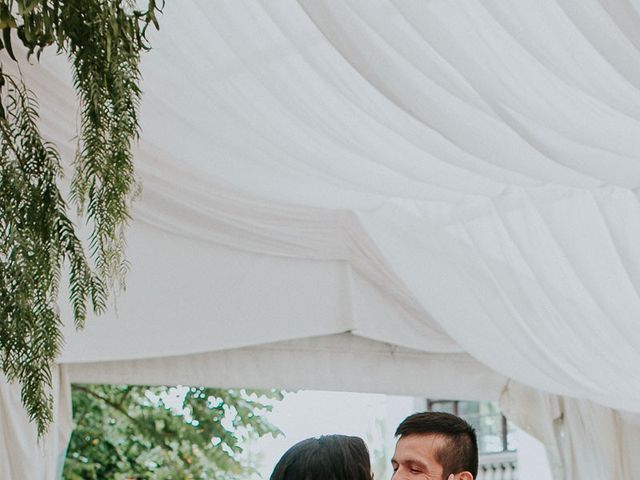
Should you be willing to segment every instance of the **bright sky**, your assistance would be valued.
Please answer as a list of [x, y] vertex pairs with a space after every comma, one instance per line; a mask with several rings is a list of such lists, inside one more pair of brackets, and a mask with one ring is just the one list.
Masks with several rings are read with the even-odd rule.
[[376, 479], [390, 478], [389, 463], [395, 443], [393, 435], [395, 429], [402, 419], [420, 408], [413, 397], [398, 397], [385, 395], [338, 392], [301, 391], [296, 393], [289, 393], [282, 402], [277, 402], [268, 417], [271, 422], [285, 433], [285, 437], [273, 438], [265, 437], [247, 446], [247, 453], [259, 466], [260, 477], [255, 478], [268, 479], [275, 464], [280, 457], [290, 446], [308, 437], [335, 433], [359, 436], [365, 440], [369, 449]]

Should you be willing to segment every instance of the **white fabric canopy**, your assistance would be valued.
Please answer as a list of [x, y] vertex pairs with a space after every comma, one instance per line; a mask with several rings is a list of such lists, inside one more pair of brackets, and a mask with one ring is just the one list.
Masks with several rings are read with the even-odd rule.
[[[392, 0], [198, 2], [168, 2], [150, 52], [143, 58], [142, 138], [135, 158], [144, 188], [128, 236], [131, 271], [115, 308], [77, 333], [69, 326], [61, 362], [72, 380], [300, 387], [499, 399], [516, 421], [545, 394], [561, 408], [536, 408], [540, 428], [529, 428], [556, 451], [557, 478], [578, 479], [591, 464], [615, 465], [613, 478], [640, 478], [630, 445], [640, 448], [634, 414], [640, 414], [640, 155], [640, 5], [633, 0]], [[42, 129], [72, 158], [77, 109], [65, 59], [49, 58], [22, 71], [41, 99]], [[577, 438], [598, 435], [599, 427], [579, 433], [577, 421], [607, 426], [617, 448], [591, 449]], [[574, 434], [559, 434], [546, 426], [555, 422]], [[508, 394], [515, 384], [524, 385], [522, 395]]]

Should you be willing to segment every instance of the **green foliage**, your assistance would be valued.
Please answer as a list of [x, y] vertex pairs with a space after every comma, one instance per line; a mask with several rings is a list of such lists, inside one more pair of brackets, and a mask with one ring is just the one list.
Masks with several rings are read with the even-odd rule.
[[57, 52], [68, 56], [73, 68], [74, 85], [80, 101], [80, 129], [70, 196], [93, 229], [88, 245], [94, 265], [89, 264], [57, 184], [62, 174], [60, 158], [55, 146], [43, 139], [37, 128], [37, 101], [20, 80], [2, 72], [0, 63], [0, 322], [0, 367], [10, 380], [20, 381], [23, 402], [31, 419], [36, 422], [40, 435], [45, 431], [51, 416], [51, 400], [46, 392], [51, 383], [51, 365], [59, 351], [62, 339], [56, 303], [63, 262], [68, 262], [70, 292], [75, 325], [83, 327], [89, 300], [96, 314], [104, 310], [110, 287], [123, 285], [127, 268], [124, 233], [129, 217], [129, 207], [139, 188], [134, 171], [131, 148], [139, 133], [137, 114], [141, 96], [139, 64], [141, 52], [149, 48], [144, 32], [151, 23], [158, 28], [156, 14], [160, 10], [155, 0], [147, 0], [147, 10], [138, 10], [132, 0], [0, 0], [0, 47], [15, 61], [16, 57], [11, 41], [16, 36], [27, 49], [29, 58], [35, 53], [38, 58], [45, 47], [55, 45]]
[[67, 207], [55, 182], [61, 169], [59, 155], [52, 145], [43, 141], [37, 129], [36, 101], [24, 87], [8, 76], [4, 91], [4, 107], [0, 119], [0, 179], [0, 323], [0, 365], [9, 378], [19, 378], [22, 382], [22, 397], [28, 412], [41, 429], [50, 421], [50, 409], [40, 407], [50, 402], [45, 386], [51, 383], [49, 363], [58, 354], [60, 342], [60, 319], [56, 305], [58, 281], [63, 260], [67, 260], [70, 267], [70, 290], [76, 324], [81, 326], [85, 319], [87, 299], [92, 299], [94, 310], [101, 311], [105, 307], [106, 291], [103, 283], [89, 268], [80, 242], [66, 213]]
[[97, 386], [77, 385], [73, 387], [74, 428], [65, 463], [64, 478], [69, 480], [110, 478], [117, 479], [219, 479], [232, 480], [245, 478], [252, 468], [241, 461], [239, 455], [246, 440], [269, 434], [276, 436], [281, 432], [260, 415], [271, 410], [273, 401], [282, 399], [282, 393], [275, 390], [265, 391], [231, 390], [197, 387], [153, 387], [101, 385]]

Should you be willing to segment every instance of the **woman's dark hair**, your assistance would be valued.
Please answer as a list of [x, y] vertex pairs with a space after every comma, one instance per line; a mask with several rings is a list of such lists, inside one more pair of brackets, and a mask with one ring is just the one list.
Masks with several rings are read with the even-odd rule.
[[309, 438], [296, 444], [286, 451], [276, 465], [269, 480], [371, 480], [371, 473], [369, 453], [363, 440], [359, 437], [340, 435], [327, 435], [325, 436]]

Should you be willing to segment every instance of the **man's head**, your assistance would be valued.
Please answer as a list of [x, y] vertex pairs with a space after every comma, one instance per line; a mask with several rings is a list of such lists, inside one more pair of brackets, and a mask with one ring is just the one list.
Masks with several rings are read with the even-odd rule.
[[392, 463], [394, 471], [392, 480], [472, 480], [477, 476], [478, 462], [478, 450], [476, 437], [474, 429], [464, 420], [454, 415], [441, 412], [424, 412], [411, 415], [404, 420], [397, 428], [396, 433], [399, 437]]

